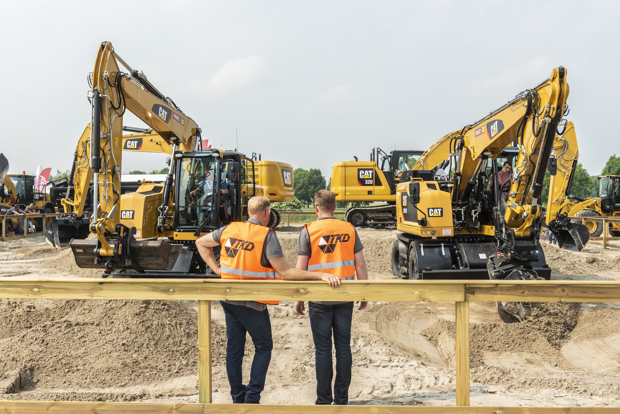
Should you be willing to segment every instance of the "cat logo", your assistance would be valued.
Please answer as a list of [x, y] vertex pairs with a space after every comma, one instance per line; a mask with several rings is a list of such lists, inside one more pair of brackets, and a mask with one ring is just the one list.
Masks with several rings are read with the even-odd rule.
[[122, 210], [121, 213], [121, 219], [126, 219], [133, 220], [134, 218], [134, 211], [132, 210]]
[[284, 184], [284, 186], [289, 188], [292, 187], [292, 174], [290, 170], [288, 169], [281, 169], [282, 176]]
[[141, 138], [137, 138], [135, 139], [127, 139], [124, 144], [123, 149], [124, 150], [134, 150], [139, 151], [141, 148], [143, 143], [143, 139]]
[[344, 243], [349, 242], [350, 238], [349, 234], [338, 234], [334, 235], [330, 235], [322, 236], [319, 240], [318, 246], [323, 253], [333, 253], [338, 243]]
[[358, 184], [361, 186], [370, 186], [374, 185], [374, 169], [360, 168], [358, 170]]
[[443, 217], [443, 208], [428, 208], [428, 216], [431, 217]]
[[151, 111], [158, 117], [163, 121], [168, 124], [172, 116], [172, 112], [169, 108], [159, 104], [154, 104]]
[[253, 250], [255, 246], [254, 243], [234, 238], [228, 238], [224, 244], [225, 252], [228, 257], [235, 258], [240, 250], [251, 251]]
[[486, 124], [487, 133], [490, 140], [494, 139], [498, 134], [504, 130], [504, 126], [503, 121], [498, 119], [490, 122]]

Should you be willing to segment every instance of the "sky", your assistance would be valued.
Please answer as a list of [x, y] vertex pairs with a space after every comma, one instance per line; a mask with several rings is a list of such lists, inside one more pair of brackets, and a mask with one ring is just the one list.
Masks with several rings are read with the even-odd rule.
[[[592, 176], [600, 173], [610, 155], [620, 153], [620, 140], [613, 131], [614, 96], [620, 96], [620, 78], [615, 74], [620, 36], [620, 1], [450, 1], [335, 1], [234, 1], [153, 0], [149, 1], [0, 1], [0, 49], [4, 64], [0, 66], [0, 110], [5, 120], [0, 150], [9, 160], [11, 173], [34, 173], [38, 165], [56, 170], [70, 170], [75, 146], [90, 117], [87, 79], [102, 41], [111, 41], [116, 51], [132, 68], [141, 70], [158, 89], [171, 98], [202, 128], [203, 135], [218, 147], [262, 154], [262, 159], [288, 162], [296, 168], [319, 168], [328, 181], [334, 162], [368, 158], [372, 148], [424, 150], [444, 134], [476, 121], [525, 90], [547, 79], [554, 67], [563, 66], [568, 70], [570, 119], [574, 122], [580, 147], [580, 161]], [[123, 158], [123, 172], [165, 168], [165, 155], [127, 154]], [[123, 119], [126, 126], [145, 126], [130, 114]]]

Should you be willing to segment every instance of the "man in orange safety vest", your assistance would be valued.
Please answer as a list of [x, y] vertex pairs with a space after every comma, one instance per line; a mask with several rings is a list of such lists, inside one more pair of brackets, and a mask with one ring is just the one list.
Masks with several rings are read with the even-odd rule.
[[[340, 280], [336, 275], [329, 273], [319, 273], [290, 268], [284, 256], [275, 232], [267, 227], [270, 215], [270, 202], [265, 196], [254, 196], [248, 202], [249, 221], [243, 222], [234, 222], [198, 239], [196, 243], [197, 249], [207, 265], [223, 279], [264, 280], [324, 280], [334, 289], [340, 284]], [[233, 403], [259, 403], [271, 357], [273, 346], [271, 327], [267, 304], [278, 304], [277, 301], [227, 301], [220, 301], [225, 314], [227, 338], [226, 367]], [[250, 333], [255, 349], [249, 383], [244, 385], [242, 379], [242, 366], [246, 337], [246, 333]], [[219, 266], [213, 252], [213, 247], [221, 245]]]
[[[297, 268], [317, 272], [328, 272], [343, 280], [355, 280], [356, 274], [358, 280], [367, 280], [368, 276], [363, 251], [363, 246], [355, 229], [351, 224], [337, 219], [333, 216], [336, 206], [335, 193], [325, 190], [320, 190], [315, 195], [315, 209], [317, 220], [305, 226], [299, 237], [296, 252], [298, 256]], [[309, 302], [309, 314], [315, 349], [317, 388], [316, 404], [331, 404], [344, 405], [348, 404], [348, 390], [351, 382], [352, 354], [350, 345], [353, 302]], [[336, 353], [336, 376], [332, 395], [333, 364], [332, 359], [332, 331]], [[295, 308], [298, 315], [304, 315], [305, 307], [303, 302], [296, 302]], [[360, 302], [359, 310], [367, 308], [367, 302]]]

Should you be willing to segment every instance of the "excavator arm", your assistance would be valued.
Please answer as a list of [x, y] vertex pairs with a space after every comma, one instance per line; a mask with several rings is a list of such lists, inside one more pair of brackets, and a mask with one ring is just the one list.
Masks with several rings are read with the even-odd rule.
[[[200, 130], [195, 122], [181, 111], [174, 102], [159, 91], [149, 82], [144, 74], [133, 69], [115, 52], [110, 42], [104, 42], [99, 49], [90, 81], [91, 91], [89, 98], [92, 107], [91, 128], [84, 131], [77, 146], [71, 185], [75, 186], [74, 200], [63, 200], [67, 215], [74, 218], [83, 212], [84, 200], [91, 178], [94, 182], [93, 191], [93, 213], [89, 226], [90, 232], [95, 234], [97, 238], [92, 266], [78, 263], [81, 267], [133, 268], [163, 270], [170, 268], [176, 259], [173, 253], [180, 251], [164, 241], [137, 241], [133, 239], [133, 231], [120, 223], [121, 174], [123, 143], [123, 117], [127, 109], [150, 127], [170, 148], [170, 153], [194, 150], [200, 137]], [[87, 240], [75, 240], [70, 244], [75, 252], [92, 248]], [[160, 210], [163, 217], [171, 206], [170, 198], [165, 196]], [[164, 192], [171, 193], [172, 178], [170, 174]], [[121, 71], [121, 66], [129, 71]]]

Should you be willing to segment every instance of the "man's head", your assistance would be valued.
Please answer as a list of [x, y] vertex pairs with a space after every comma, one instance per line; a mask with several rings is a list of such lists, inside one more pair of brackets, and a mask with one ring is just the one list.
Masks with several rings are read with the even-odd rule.
[[29, 209], [33, 209], [34, 207], [34, 203], [30, 203], [28, 206]]
[[317, 214], [323, 214], [332, 215], [336, 208], [336, 194], [330, 191], [326, 190], [320, 190], [315, 193], [314, 202], [315, 206], [315, 210]]
[[511, 164], [509, 162], [505, 162], [502, 167], [501, 172], [505, 174], [510, 172], [511, 170]]
[[211, 170], [210, 165], [211, 164], [206, 163], [205, 165], [204, 163], [204, 167], [203, 171], [205, 176], [208, 176]]
[[249, 200], [248, 205], [248, 212], [250, 217], [259, 221], [263, 226], [267, 226], [269, 220], [271, 207], [270, 202], [266, 197], [262, 196], [254, 196]]

